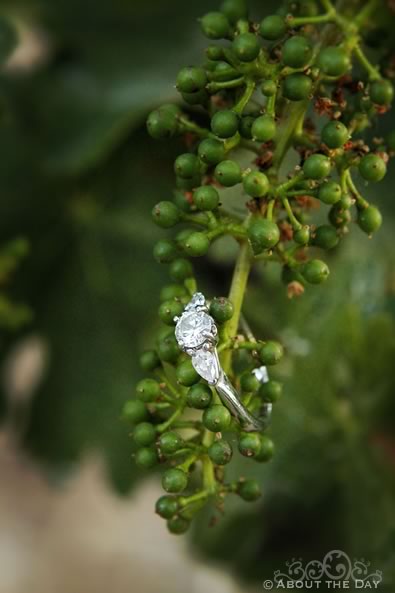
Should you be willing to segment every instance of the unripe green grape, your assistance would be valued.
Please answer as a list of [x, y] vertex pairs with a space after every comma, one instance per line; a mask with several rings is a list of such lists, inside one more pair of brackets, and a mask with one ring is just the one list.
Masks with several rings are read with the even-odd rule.
[[149, 417], [148, 411], [143, 401], [135, 399], [125, 402], [122, 411], [122, 417], [133, 424], [137, 424], [144, 421], [148, 419]]
[[172, 468], [167, 470], [166, 470], [162, 477], [162, 486], [165, 491], [169, 493], [178, 493], [184, 491], [188, 484], [188, 475], [182, 470], [178, 468]]
[[155, 244], [153, 252], [154, 257], [158, 263], [168, 263], [172, 261], [176, 257], [178, 253], [177, 247], [174, 241], [168, 240], [160, 240]]
[[209, 430], [213, 432], [221, 432], [229, 428], [231, 421], [231, 416], [229, 411], [222, 405], [212, 405], [204, 411], [202, 419], [204, 426]]
[[154, 370], [160, 365], [160, 361], [158, 356], [155, 350], [145, 350], [140, 356], [139, 360], [140, 366], [145, 372], [149, 372]]
[[203, 409], [207, 408], [211, 405], [212, 397], [212, 392], [209, 386], [203, 383], [199, 383], [192, 386], [189, 390], [187, 394], [187, 402], [188, 406], [197, 409]]
[[212, 79], [219, 82], [229, 81], [232, 80], [238, 76], [238, 71], [232, 66], [228, 62], [222, 61], [218, 61], [215, 67], [212, 75]]
[[197, 156], [191, 153], [185, 153], [178, 156], [175, 161], [174, 168], [175, 174], [179, 177], [183, 179], [191, 179], [199, 173], [200, 169], [200, 165], [199, 160]]
[[183, 99], [187, 104], [192, 105], [204, 105], [208, 102], [209, 96], [206, 90], [204, 89], [191, 93], [181, 93], [181, 95]]
[[184, 191], [180, 190], [175, 190], [173, 194], [173, 201], [177, 208], [182, 212], [190, 212], [191, 210], [191, 204], [187, 197], [186, 193]]
[[225, 14], [228, 19], [231, 23], [236, 23], [240, 19], [245, 19], [247, 16], [247, 9], [245, 0], [224, 0], [221, 5], [221, 12]]
[[358, 225], [365, 233], [370, 234], [378, 230], [382, 223], [382, 216], [379, 210], [374, 206], [371, 205], [359, 211], [358, 216]]
[[282, 345], [278, 342], [274, 341], [268, 341], [261, 345], [259, 352], [260, 357], [261, 361], [264, 365], [274, 365], [278, 363], [281, 359], [283, 355], [283, 349]]
[[165, 362], [171, 363], [175, 363], [180, 355], [180, 351], [173, 331], [171, 333], [159, 340], [158, 339], [157, 348], [158, 354], [161, 360]]
[[349, 56], [343, 48], [339, 47], [327, 47], [322, 49], [318, 56], [317, 63], [318, 66], [323, 73], [329, 76], [336, 77], [342, 76], [349, 70], [351, 65]]
[[218, 207], [219, 201], [219, 196], [218, 192], [214, 187], [210, 185], [206, 185], [196, 189], [193, 195], [193, 200], [196, 206], [200, 210], [205, 211], [209, 211], [213, 210]]
[[259, 433], [242, 433], [239, 439], [238, 446], [239, 452], [244, 456], [249, 457], [253, 457], [259, 453], [261, 446], [261, 439]]
[[270, 185], [269, 181], [267, 177], [264, 173], [257, 171], [252, 171], [246, 175], [243, 179], [243, 187], [245, 192], [249, 195], [253, 197], [263, 197], [268, 192]]
[[280, 238], [280, 232], [277, 224], [266, 219], [254, 217], [251, 221], [248, 227], [247, 232], [252, 247], [255, 254], [258, 254], [267, 249], [273, 248], [278, 242]]
[[156, 431], [154, 425], [148, 422], [144, 422], [137, 424], [133, 432], [133, 439], [137, 446], [141, 447], [145, 447], [152, 444], [156, 438]]
[[259, 390], [259, 394], [265, 402], [274, 403], [281, 397], [282, 391], [282, 384], [279, 382], [274, 380], [270, 380], [265, 383], [261, 384]]
[[232, 48], [234, 53], [239, 60], [243, 62], [250, 62], [254, 60], [258, 57], [260, 50], [260, 45], [258, 39], [254, 33], [246, 32], [247, 33], [242, 33], [235, 37], [232, 43]]
[[160, 386], [158, 382], [153, 379], [147, 378], [140, 380], [136, 387], [136, 393], [138, 398], [144, 402], [150, 402], [156, 399], [160, 394]]
[[348, 193], [343, 193], [341, 198], [338, 203], [340, 208], [341, 207], [345, 209], [349, 209], [354, 205], [355, 201], [355, 199]]
[[287, 30], [287, 26], [285, 20], [281, 16], [277, 15], [269, 15], [262, 20], [260, 24], [259, 31], [261, 36], [265, 39], [271, 41], [275, 41], [279, 39], [284, 36]]
[[300, 73], [294, 73], [285, 77], [283, 83], [283, 93], [284, 97], [292, 101], [299, 101], [307, 99], [312, 91], [312, 80], [307, 75]]
[[335, 203], [332, 207], [329, 213], [328, 218], [330, 223], [336, 228], [342, 228], [346, 226], [351, 220], [351, 214], [349, 209], [343, 208], [340, 203]]
[[336, 247], [339, 241], [339, 237], [336, 230], [333, 226], [327, 225], [322, 225], [317, 227], [314, 234], [313, 241], [314, 245], [323, 249], [328, 250], [332, 249]]
[[[188, 293], [186, 289], [183, 285], [179, 284], [171, 284], [164, 286], [161, 290], [160, 295], [160, 299], [163, 303], [163, 301], [171, 300], [176, 298], [180, 299], [183, 297], [187, 297]], [[152, 369], [145, 369], [148, 370], [154, 370]]]
[[159, 439], [159, 444], [160, 448], [164, 455], [170, 455], [176, 453], [183, 445], [183, 439], [174, 431], [169, 431], [162, 434]]
[[321, 138], [324, 143], [330, 148], [334, 149], [342, 147], [348, 140], [350, 136], [349, 132], [346, 126], [341, 122], [333, 120], [326, 124], [323, 129], [321, 133]]
[[177, 299], [171, 299], [173, 300], [164, 301], [159, 307], [158, 314], [161, 321], [167, 325], [174, 325], [174, 318], [181, 315], [183, 311], [184, 307], [182, 303]]
[[322, 261], [317, 259], [313, 259], [305, 263], [302, 268], [302, 274], [304, 278], [308, 283], [313, 284], [319, 284], [325, 281], [328, 277], [330, 272], [328, 267], [326, 263]]
[[215, 179], [225, 187], [230, 187], [235, 185], [241, 181], [242, 174], [240, 167], [238, 163], [232, 160], [224, 160], [217, 165], [214, 172]]
[[255, 119], [251, 129], [253, 139], [257, 140], [261, 142], [267, 142], [274, 139], [277, 130], [276, 125], [274, 118], [268, 115], [263, 115]]
[[223, 13], [214, 11], [206, 14], [202, 17], [200, 22], [203, 33], [210, 39], [219, 39], [227, 37], [230, 31], [230, 24], [228, 19]]
[[373, 103], [377, 104], [381, 106], [386, 106], [391, 104], [393, 100], [394, 94], [394, 89], [392, 83], [388, 80], [383, 79], [374, 81], [370, 84], [369, 91], [369, 95]]
[[190, 520], [180, 516], [174, 516], [167, 521], [167, 527], [170, 533], [177, 535], [183, 534], [189, 529], [191, 522]]
[[306, 245], [309, 243], [310, 237], [310, 230], [309, 226], [306, 225], [298, 229], [293, 232], [293, 239], [297, 244], [302, 245]]
[[248, 115], [241, 118], [239, 124], [239, 132], [242, 138], [249, 139], [253, 138], [252, 137], [252, 126], [255, 120], [254, 116]]
[[239, 119], [237, 115], [233, 111], [229, 110], [222, 110], [216, 112], [213, 116], [211, 120], [211, 129], [214, 134], [220, 138], [226, 139], [231, 137], [237, 132], [239, 124]]
[[200, 90], [204, 88], [207, 83], [207, 77], [206, 73], [203, 68], [195, 67], [183, 67], [179, 72], [177, 76], [176, 86], [179, 91], [187, 93], [192, 93]]
[[342, 195], [342, 191], [340, 185], [334, 181], [330, 180], [320, 185], [318, 195], [319, 200], [327, 204], [335, 204], [340, 200]]
[[175, 241], [177, 245], [179, 248], [183, 248], [186, 240], [187, 240], [190, 235], [194, 230], [195, 229], [189, 227], [183, 229], [177, 233], [175, 237]]
[[359, 172], [363, 178], [367, 181], [376, 182], [381, 181], [384, 177], [386, 173], [386, 165], [383, 159], [379, 156], [373, 153], [369, 153], [362, 158], [359, 164]]
[[211, 460], [217, 465], [225, 465], [230, 462], [233, 454], [232, 448], [229, 442], [223, 439], [215, 441], [208, 449], [208, 454]]
[[260, 462], [266, 462], [270, 460], [273, 456], [274, 452], [274, 443], [270, 438], [265, 435], [261, 435], [260, 441], [261, 441], [260, 445], [260, 449], [256, 455], [254, 456], [254, 460]]
[[150, 469], [155, 466], [158, 462], [158, 458], [157, 453], [155, 447], [143, 447], [138, 450], [135, 455], [135, 462], [137, 466], [143, 469]]
[[206, 54], [209, 60], [213, 61], [222, 60], [224, 56], [223, 48], [221, 46], [215, 45], [211, 45], [206, 48]]
[[206, 254], [208, 250], [210, 245], [210, 241], [206, 234], [203, 232], [196, 231], [189, 234], [183, 245], [184, 249], [189, 256], [194, 257], [198, 257], [202, 256]]
[[324, 155], [320, 154], [313, 154], [307, 158], [303, 165], [303, 171], [307, 179], [320, 180], [329, 175], [332, 167], [330, 159]]
[[241, 482], [238, 487], [238, 493], [241, 498], [246, 501], [251, 502], [256, 501], [262, 494], [259, 484], [254, 480], [246, 480]]
[[240, 386], [243, 392], [254, 392], [258, 390], [260, 385], [260, 381], [257, 378], [252, 372], [248, 371], [245, 371], [240, 377]]
[[161, 517], [165, 519], [169, 519], [173, 517], [177, 512], [179, 508], [179, 503], [177, 497], [166, 495], [162, 495], [157, 501], [155, 507], [155, 512]]
[[225, 156], [225, 151], [223, 143], [217, 140], [211, 138], [207, 138], [202, 141], [199, 145], [198, 150], [198, 154], [201, 160], [205, 163], [211, 165], [215, 165], [224, 160]]
[[307, 65], [311, 58], [313, 53], [311, 43], [304, 36], [296, 35], [288, 39], [285, 43], [282, 50], [282, 60], [285, 65], [294, 68], [301, 68]]
[[179, 107], [171, 105], [166, 105], [150, 113], [147, 119], [147, 130], [151, 137], [155, 139], [160, 139], [172, 137], [178, 131], [178, 121]]
[[152, 212], [152, 216], [155, 223], [163, 228], [169, 228], [175, 226], [179, 222], [180, 218], [180, 212], [176, 206], [172, 202], [168, 201], [161, 201], [153, 208]]
[[277, 83], [272, 80], [264, 80], [261, 86], [261, 90], [263, 94], [264, 95], [268, 97], [274, 96], [276, 94], [277, 90]]
[[232, 302], [228, 299], [224, 297], [216, 297], [211, 301], [210, 306], [210, 313], [217, 323], [224, 323], [233, 317], [234, 308]]
[[193, 276], [193, 268], [191, 263], [188, 259], [180, 258], [173, 261], [170, 265], [169, 272], [170, 270], [170, 275], [172, 279], [176, 281], [181, 282], [188, 278]]
[[188, 359], [183, 361], [177, 366], [176, 371], [176, 376], [177, 380], [181, 385], [190, 387], [199, 381], [200, 377], [194, 368], [190, 359]]
[[176, 186], [177, 190], [186, 191], [190, 191], [197, 187], [201, 184], [201, 174], [197, 174], [190, 178], [184, 178], [176, 176]]

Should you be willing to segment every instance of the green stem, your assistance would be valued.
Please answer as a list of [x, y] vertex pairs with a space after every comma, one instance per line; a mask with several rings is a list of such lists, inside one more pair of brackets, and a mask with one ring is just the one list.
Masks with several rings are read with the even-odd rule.
[[285, 196], [282, 200], [282, 202], [287, 213], [287, 215], [290, 221], [293, 228], [295, 229], [299, 229], [302, 227], [301, 223], [297, 220], [294, 214], [291, 206], [288, 199]]
[[238, 101], [234, 106], [232, 110], [236, 113], [240, 115], [243, 113], [244, 109], [248, 103], [255, 89], [255, 84], [256, 84], [253, 80], [249, 79], [246, 82], [246, 86], [245, 90], [243, 94]]
[[178, 116], [178, 120], [182, 127], [184, 132], [185, 131], [192, 132], [197, 134], [198, 136], [203, 137], [210, 137], [210, 136], [214, 137], [212, 133], [207, 129], [200, 126], [199, 126], [185, 117], [181, 116]]
[[297, 127], [301, 118], [303, 118], [308, 105], [308, 101], [301, 101], [290, 108], [289, 116], [285, 122], [284, 128], [281, 132], [273, 157], [273, 168], [277, 174], [285, 155], [292, 141], [295, 130]]
[[348, 170], [345, 175], [346, 182], [348, 186], [355, 198], [358, 206], [361, 208], [365, 208], [369, 206], [369, 204], [367, 200], [365, 200], [356, 187], [351, 176], [351, 174], [349, 170]]
[[184, 410], [184, 405], [180, 405], [167, 420], [161, 424], [157, 425], [157, 430], [160, 434], [161, 433], [167, 430], [183, 412]]
[[367, 72], [370, 80], [378, 80], [382, 78], [377, 68], [373, 66], [366, 56], [359, 44], [357, 44], [354, 49], [354, 52], [360, 63]]
[[244, 76], [228, 81], [214, 81], [207, 84], [207, 90], [211, 92], [216, 91], [223, 89], [236, 88], [244, 84], [245, 80]]
[[[208, 455], [204, 455], [202, 458], [203, 487], [208, 493], [215, 493], [216, 489], [216, 481], [214, 471], [214, 467], [212, 462]], [[210, 433], [213, 435], [214, 437], [214, 433]]]
[[301, 26], [309, 24], [322, 24], [337, 20], [336, 19], [336, 14], [335, 10], [330, 10], [324, 14], [316, 16], [306, 17], [297, 17], [289, 19], [289, 24], [293, 27]]

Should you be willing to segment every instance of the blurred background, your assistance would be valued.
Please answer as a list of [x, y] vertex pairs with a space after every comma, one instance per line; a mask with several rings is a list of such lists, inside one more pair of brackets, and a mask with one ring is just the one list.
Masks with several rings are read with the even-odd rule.
[[[134, 467], [128, 427], [120, 420], [120, 409], [141, 376], [137, 363], [139, 350], [148, 346], [158, 326], [156, 313], [160, 288], [167, 279], [166, 269], [153, 261], [152, 246], [161, 233], [151, 223], [149, 211], [160, 199], [169, 199], [172, 188], [172, 165], [181, 141], [155, 142], [146, 135], [144, 120], [148, 112], [160, 103], [178, 100], [173, 84], [179, 67], [202, 60], [205, 43], [196, 18], [217, 7], [214, 1], [140, 0], [0, 0], [0, 57], [7, 56], [0, 73], [0, 367], [0, 593], [173, 592], [213, 592], [262, 591], [261, 583], [293, 558], [322, 560], [329, 550], [343, 550], [352, 558], [364, 558], [382, 572], [387, 583], [395, 583], [395, 340], [394, 163], [383, 183], [363, 190], [384, 213], [383, 228], [371, 241], [354, 225], [349, 237], [327, 258], [332, 272], [326, 286], [309, 288], [302, 298], [289, 301], [276, 265], [255, 271], [245, 310], [258, 336], [277, 336], [286, 346], [287, 356], [277, 375], [285, 383], [284, 396], [276, 408], [271, 431], [278, 450], [272, 462], [264, 467], [243, 460], [234, 471], [259, 479], [264, 493], [263, 502], [251, 505], [232, 500], [215, 528], [208, 527], [210, 516], [203, 516], [189, 538], [170, 536], [152, 509], [161, 489], [157, 475], [146, 475]], [[226, 294], [232, 268], [227, 249], [219, 247], [196, 269], [200, 285], [211, 294]], [[279, 3], [257, 2], [251, 2], [252, 14], [260, 19]], [[394, 117], [388, 114], [370, 134], [376, 137], [394, 127]], [[9, 22], [18, 33], [15, 41]]]

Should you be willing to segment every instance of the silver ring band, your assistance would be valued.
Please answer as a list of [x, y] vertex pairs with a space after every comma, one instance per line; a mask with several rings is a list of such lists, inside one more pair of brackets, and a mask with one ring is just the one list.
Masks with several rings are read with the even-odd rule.
[[[258, 417], [252, 415], [240, 400], [239, 395], [220, 365], [216, 347], [218, 331], [214, 320], [208, 313], [205, 297], [202, 293], [195, 293], [185, 308], [183, 314], [175, 319], [176, 324], [175, 333], [179, 347], [191, 357], [193, 366], [199, 375], [215, 388], [222, 402], [241, 425], [246, 432], [261, 431], [266, 428], [270, 420], [271, 410], [271, 404], [264, 404]], [[263, 366], [252, 371], [262, 384], [268, 381], [267, 368]]]

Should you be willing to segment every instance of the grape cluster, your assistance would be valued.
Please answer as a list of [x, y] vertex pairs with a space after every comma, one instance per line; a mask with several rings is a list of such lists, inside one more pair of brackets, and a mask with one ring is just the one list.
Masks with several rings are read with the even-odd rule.
[[[271, 459], [274, 444], [266, 434], [244, 433], [210, 388], [201, 381], [186, 355], [180, 352], [174, 336], [174, 317], [179, 316], [197, 286], [190, 258], [205, 256], [213, 242], [227, 234], [241, 245], [229, 296], [212, 299], [209, 310], [220, 328], [219, 348], [223, 365], [242, 394], [243, 403], [254, 413], [263, 403], [275, 403], [281, 395], [281, 384], [273, 379], [262, 385], [251, 371], [258, 365], [275, 365], [284, 353], [279, 342], [258, 340], [238, 330], [242, 298], [249, 269], [257, 262], [274, 262], [282, 267], [282, 276], [290, 297], [302, 294], [308, 284], [320, 284], [328, 278], [329, 269], [318, 253], [336, 248], [354, 222], [369, 236], [382, 225], [381, 213], [361, 195], [365, 184], [382, 181], [395, 145], [394, 135], [366, 144], [366, 133], [378, 117], [390, 110], [394, 92], [391, 82], [369, 61], [364, 48], [364, 29], [373, 16], [375, 1], [361, 2], [352, 18], [338, 12], [329, 0], [305, 0], [284, 2], [276, 14], [267, 16], [259, 23], [249, 20], [244, 0], [224, 0], [220, 11], [207, 13], [200, 20], [201, 29], [210, 42], [203, 65], [182, 67], [175, 81], [185, 107], [167, 103], [148, 115], [147, 130], [155, 140], [181, 135], [187, 148], [174, 162], [175, 190], [172, 199], [161, 201], [152, 210], [153, 222], [165, 229], [177, 227], [175, 234], [158, 242], [153, 249], [156, 261], [167, 265], [172, 283], [162, 289], [159, 316], [164, 325], [158, 336], [156, 348], [143, 353], [140, 366], [153, 377], [141, 380], [137, 387], [137, 397], [125, 404], [124, 415], [132, 424], [137, 466], [148, 468], [164, 463], [162, 485], [167, 494], [158, 500], [156, 510], [173, 533], [184, 533], [197, 511], [211, 499], [221, 509], [225, 495], [232, 492], [251, 502], [261, 494], [256, 481], [246, 479], [226, 483], [223, 467], [232, 460], [235, 443], [240, 454], [260, 463]], [[244, 218], [227, 204], [227, 187], [240, 187], [240, 205], [246, 204]], [[317, 222], [317, 210], [328, 218]]]

